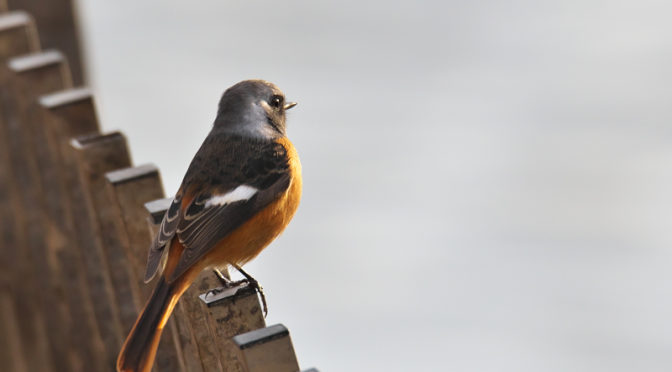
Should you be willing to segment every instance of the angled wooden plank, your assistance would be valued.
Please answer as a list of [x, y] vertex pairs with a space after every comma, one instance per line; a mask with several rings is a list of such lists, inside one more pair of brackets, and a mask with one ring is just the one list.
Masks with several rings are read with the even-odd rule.
[[207, 318], [212, 338], [218, 351], [223, 370], [227, 372], [243, 371], [244, 362], [238, 358], [237, 346], [232, 342], [232, 337], [238, 334], [258, 329], [265, 327], [265, 320], [256, 289], [244, 282], [231, 288], [223, 289], [215, 289], [202, 293], [199, 297], [207, 307]]
[[37, 35], [37, 31], [32, 17], [27, 13], [23, 11], [13, 11], [6, 13], [0, 14], [0, 58], [4, 61], [12, 57], [38, 52], [40, 49], [39, 39]]
[[235, 336], [232, 340], [238, 348], [239, 355], [244, 365], [244, 372], [295, 372], [300, 370], [288, 330], [281, 324], [271, 326]]
[[92, 94], [89, 89], [80, 87], [56, 92], [42, 96], [38, 100], [42, 114], [40, 122], [47, 134], [46, 144], [52, 164], [42, 170], [44, 178], [49, 185], [45, 189], [51, 220], [65, 238], [57, 241], [50, 241], [61, 270], [64, 292], [68, 308], [67, 312], [70, 318], [68, 330], [70, 341], [68, 345], [72, 371], [106, 371], [103, 358], [104, 348], [101, 334], [97, 324], [89, 291], [84, 261], [76, 227], [73, 201], [70, 196], [71, 182], [68, 175], [75, 173], [66, 162], [65, 155], [72, 137], [95, 134], [99, 132]]
[[76, 19], [75, 8], [72, 0], [51, 0], [47, 1], [37, 0], [5, 0], [10, 10], [24, 10], [31, 14], [35, 18], [39, 31], [39, 36], [45, 48], [52, 48], [61, 50], [71, 62], [75, 85], [84, 83], [83, 74], [83, 69], [81, 61], [80, 40]]
[[[116, 209], [115, 227], [118, 231], [117, 235], [125, 237], [124, 241], [128, 263], [131, 265], [136, 288], [141, 297], [140, 303], [144, 305], [151, 292], [154, 282], [149, 285], [144, 283], [144, 269], [148, 246], [151, 240], [149, 226], [143, 222], [147, 215], [144, 204], [164, 195], [158, 168], [153, 165], [149, 164], [135, 167], [121, 169], [106, 173], [108, 197], [112, 204]], [[156, 370], [163, 371], [184, 371], [184, 363], [179, 345], [172, 336], [174, 325], [169, 321], [164, 332], [167, 336], [162, 338], [156, 357]], [[132, 323], [126, 326], [126, 334], [130, 329]], [[141, 311], [141, 305], [137, 310]]]
[[159, 198], [163, 198], [164, 194], [158, 169], [153, 165], [148, 164], [136, 167], [126, 168], [106, 173], [110, 199], [116, 201], [120, 209], [120, 228], [128, 238], [127, 251], [132, 268], [137, 287], [141, 289], [141, 304], [149, 297], [152, 287], [144, 283], [144, 274], [147, 251], [150, 242], [148, 226], [142, 222], [146, 217], [147, 213], [144, 204]]
[[[7, 336], [0, 338], [0, 364], [14, 371], [26, 371], [27, 367], [22, 346], [20, 329], [17, 325], [17, 313], [13, 281], [19, 274], [16, 265], [10, 263], [18, 262], [18, 251], [16, 247], [23, 246], [15, 218], [6, 218], [0, 226], [0, 254], [3, 258], [0, 262], [0, 295], [3, 299], [4, 306], [0, 307], [0, 333]], [[0, 110], [9, 93], [7, 80], [8, 76], [6, 61], [11, 57], [38, 51], [39, 47], [34, 24], [30, 16], [24, 12], [18, 11], [0, 14], [0, 71]], [[3, 115], [0, 115], [0, 211], [5, 215], [14, 215], [20, 208], [18, 193], [20, 189], [15, 181], [10, 156], [10, 141]]]
[[[57, 51], [48, 51], [12, 58], [7, 61], [8, 93], [2, 102], [5, 133], [10, 139], [8, 149], [13, 177], [19, 190], [18, 195], [19, 208], [15, 212], [18, 230], [25, 244], [20, 250], [17, 265], [19, 272], [16, 288], [22, 293], [34, 293], [39, 290], [44, 295], [38, 296], [36, 307], [35, 298], [25, 299], [23, 295], [17, 297], [17, 313], [24, 315], [19, 320], [22, 338], [24, 352], [31, 356], [27, 361], [29, 370], [70, 369], [64, 343], [60, 341], [69, 336], [63, 326], [67, 320], [64, 313], [63, 299], [56, 294], [62, 293], [62, 287], [57, 272], [49, 259], [53, 252], [46, 249], [46, 243], [54, 230], [47, 217], [40, 163], [44, 154], [43, 150], [44, 132], [40, 131], [35, 123], [36, 101], [38, 96], [47, 92], [67, 87], [71, 84], [66, 59]], [[38, 282], [38, 276], [47, 279]]]
[[[104, 343], [104, 364], [108, 370], [113, 370], [116, 362], [116, 357], [123, 340], [123, 331], [120, 305], [126, 313], [134, 314], [135, 305], [129, 292], [117, 287], [117, 284], [124, 286], [123, 281], [127, 280], [126, 287], [130, 281], [123, 278], [127, 268], [124, 263], [118, 268], [119, 262], [106, 251], [106, 244], [114, 245], [113, 237], [105, 236], [100, 222], [101, 213], [105, 214], [104, 181], [104, 174], [109, 171], [130, 166], [130, 160], [125, 139], [120, 133], [79, 137], [71, 141], [66, 161], [71, 169], [76, 170], [75, 174], [70, 175], [71, 197], [73, 201], [75, 220], [89, 284], [89, 291], [94, 307], [94, 312]], [[122, 296], [123, 301], [119, 300], [118, 296]]]
[[2, 325], [2, 332], [4, 340], [2, 346], [8, 348], [2, 352], [7, 354], [3, 356], [3, 361], [12, 371], [23, 372], [28, 371], [27, 363], [23, 357], [20, 339], [20, 331], [18, 328], [17, 320], [19, 316], [16, 312], [16, 308], [13, 297], [4, 291], [0, 296], [0, 313]]
[[211, 329], [211, 324], [208, 317], [208, 313], [198, 296], [209, 289], [215, 287], [215, 278], [213, 273], [207, 271], [200, 274], [189, 289], [184, 293], [180, 301], [184, 313], [188, 317], [195, 342], [204, 372], [216, 372], [223, 371], [224, 367], [220, 360], [217, 346], [212, 337], [215, 331]]

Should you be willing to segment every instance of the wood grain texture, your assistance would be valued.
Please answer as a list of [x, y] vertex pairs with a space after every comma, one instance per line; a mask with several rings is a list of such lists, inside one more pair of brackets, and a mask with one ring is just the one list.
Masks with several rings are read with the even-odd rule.
[[45, 174], [52, 174], [49, 199], [53, 204], [51, 210], [56, 215], [52, 217], [64, 238], [63, 246], [58, 249], [58, 261], [61, 265], [64, 295], [68, 304], [69, 324], [71, 369], [76, 370], [107, 371], [103, 360], [104, 350], [102, 338], [93, 309], [94, 305], [89, 294], [89, 284], [83, 258], [82, 247], [78, 238], [74, 201], [71, 197], [72, 179], [75, 170], [69, 168], [66, 159], [70, 141], [74, 137], [99, 133], [92, 94], [88, 88], [77, 88], [55, 92], [38, 98], [42, 113], [41, 122], [48, 135], [48, 147], [53, 163], [51, 169]]
[[[138, 313], [142, 308], [150, 294], [154, 283], [145, 284], [143, 278], [144, 274], [147, 249], [151, 241], [150, 237], [151, 231], [148, 225], [142, 222], [146, 219], [147, 212], [143, 205], [149, 201], [163, 197], [164, 193], [158, 169], [152, 165], [144, 165], [135, 167], [121, 169], [106, 173], [108, 199], [111, 203], [110, 207], [116, 210], [117, 216], [114, 220], [117, 233], [123, 240], [127, 263], [131, 269], [135, 287], [139, 296], [140, 306], [136, 309]], [[169, 322], [165, 331], [166, 336], [162, 339], [157, 352], [155, 370], [162, 371], [182, 371], [184, 363], [180, 346], [173, 337], [175, 322]], [[130, 329], [132, 323], [126, 327]]]
[[[52, 258], [54, 253], [47, 244], [50, 239], [59, 239], [51, 234], [54, 230], [48, 217], [41, 167], [47, 160], [44, 149], [45, 135], [36, 122], [36, 100], [39, 95], [70, 86], [71, 82], [66, 60], [59, 52], [47, 51], [12, 58], [7, 61], [8, 73], [7, 86], [8, 92], [2, 103], [2, 112], [7, 136], [11, 139], [7, 145], [14, 179], [18, 188], [18, 208], [14, 209], [13, 216], [16, 220], [18, 233], [21, 241], [16, 265], [18, 272], [16, 285], [17, 293], [16, 299], [23, 346], [29, 370], [41, 371], [69, 369], [67, 354], [64, 349], [66, 343], [60, 341], [69, 337], [64, 327], [67, 319], [64, 315], [63, 298], [58, 295], [62, 290], [57, 265]], [[41, 293], [35, 297], [27, 297], [25, 293]]]
[[[124, 267], [111, 266], [112, 261], [108, 261], [109, 255], [107, 254], [99, 217], [100, 208], [104, 206], [104, 174], [109, 171], [130, 166], [130, 160], [125, 139], [119, 132], [109, 134], [80, 137], [70, 142], [68, 158], [71, 169], [75, 171], [71, 176], [72, 187], [71, 197], [73, 201], [75, 220], [82, 250], [89, 287], [89, 294], [94, 306], [94, 312], [104, 344], [104, 364], [109, 371], [114, 368], [118, 351], [123, 339], [124, 330], [121, 322], [119, 294], [129, 296], [127, 292], [115, 287], [117, 281], [123, 283]], [[130, 306], [132, 312], [135, 306], [131, 300], [123, 305], [126, 312]], [[113, 270], [119, 270], [116, 274], [113, 281]]]
[[292, 372], [299, 371], [299, 367], [288, 330], [282, 324], [276, 325], [242, 334], [234, 337], [233, 341], [238, 348], [238, 352], [244, 366], [244, 372]]
[[[0, 254], [3, 258], [0, 262], [0, 294], [3, 306], [0, 307], [0, 332], [7, 337], [0, 337], [0, 362], [11, 370], [21, 372], [27, 369], [21, 342], [21, 333], [17, 326], [18, 316], [16, 307], [14, 278], [18, 275], [17, 266], [19, 251], [15, 248], [23, 245], [18, 229], [17, 221], [13, 218], [3, 218], [3, 222], [0, 226]], [[10, 91], [8, 82], [9, 74], [6, 63], [9, 58], [38, 51], [39, 45], [32, 20], [24, 11], [0, 14], [0, 104], [7, 101]], [[10, 156], [10, 139], [4, 115], [0, 115], [0, 213], [13, 216], [20, 208], [18, 193], [20, 189], [14, 177], [14, 172]]]
[[85, 72], [81, 61], [80, 40], [76, 18], [74, 5], [72, 0], [51, 0], [47, 1], [35, 0], [4, 0], [10, 10], [24, 10], [33, 16], [38, 27], [39, 37], [44, 48], [52, 48], [60, 50], [65, 54], [70, 62], [73, 73], [73, 82], [78, 85], [84, 83], [84, 78]]

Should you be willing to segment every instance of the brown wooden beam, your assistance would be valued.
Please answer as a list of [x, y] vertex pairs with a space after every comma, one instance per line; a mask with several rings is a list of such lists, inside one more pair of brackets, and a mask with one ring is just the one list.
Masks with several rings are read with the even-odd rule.
[[235, 335], [265, 327], [265, 320], [256, 289], [246, 283], [242, 283], [230, 288], [225, 289], [221, 288], [202, 293], [199, 297], [207, 307], [206, 311], [208, 326], [222, 365], [222, 371], [230, 372], [242, 370], [244, 363], [240, 358], [236, 346], [232, 340]]
[[70, 342], [68, 346], [72, 371], [108, 371], [103, 362], [104, 347], [101, 334], [96, 321], [83, 257], [75, 221], [74, 202], [71, 198], [72, 177], [76, 172], [66, 161], [66, 150], [69, 151], [70, 140], [74, 137], [99, 133], [92, 94], [88, 88], [75, 88], [61, 91], [42, 96], [39, 100], [42, 116], [40, 122], [47, 134], [47, 148], [52, 162], [49, 170], [42, 170], [50, 187], [45, 188], [52, 222], [59, 229], [62, 239], [49, 242], [60, 266], [63, 285], [63, 294], [67, 302], [67, 312], [70, 318], [68, 330]]
[[[50, 260], [51, 254], [46, 244], [52, 231], [46, 211], [46, 204], [40, 167], [45, 153], [41, 151], [44, 140], [44, 132], [39, 130], [36, 120], [36, 100], [39, 95], [72, 85], [64, 56], [56, 51], [48, 51], [12, 58], [7, 62], [8, 72], [8, 93], [2, 103], [5, 134], [10, 138], [7, 149], [15, 182], [18, 189], [18, 209], [14, 209], [21, 246], [17, 247], [19, 254], [17, 262], [18, 274], [15, 288], [19, 291], [16, 297], [19, 325], [22, 330], [22, 344], [25, 355], [29, 356], [26, 361], [30, 371], [69, 369], [63, 342], [57, 342], [67, 336], [63, 326], [65, 322], [63, 300], [58, 294], [62, 289], [57, 271]], [[41, 296], [27, 298], [26, 293], [36, 293], [40, 291]]]
[[71, 64], [71, 68], [73, 72], [73, 80], [75, 84], [79, 85], [84, 83], [84, 72], [81, 60], [80, 41], [78, 30], [78, 25], [75, 18], [73, 0], [6, 0], [8, 6], [10, 10], [23, 10], [31, 14], [34, 18], [38, 27], [39, 37], [44, 48], [53, 48], [62, 51], [67, 57]]
[[[76, 208], [74, 212], [77, 225], [77, 233], [80, 240], [89, 286], [89, 295], [93, 302], [96, 319], [104, 344], [104, 364], [108, 370], [113, 370], [116, 363], [116, 357], [122, 343], [124, 334], [121, 319], [121, 306], [125, 306], [127, 312], [130, 305], [132, 314], [135, 306], [129, 292], [116, 287], [117, 283], [122, 286], [127, 267], [110, 266], [117, 261], [106, 250], [106, 243], [110, 243], [110, 235], [105, 236], [99, 219], [104, 218], [105, 208], [105, 193], [104, 174], [109, 171], [130, 166], [130, 156], [127, 150], [125, 138], [119, 132], [81, 137], [71, 141], [67, 160], [71, 169], [77, 170], [72, 187], [71, 199]], [[119, 296], [126, 302], [121, 303]]]
[[[15, 298], [16, 294], [13, 289], [15, 277], [19, 275], [16, 263], [19, 262], [18, 247], [23, 246], [18, 229], [16, 218], [5, 218], [0, 225], [0, 254], [3, 258], [0, 262], [0, 333], [6, 336], [0, 338], [0, 364], [11, 370], [21, 372], [26, 371], [27, 367], [22, 346], [20, 329], [17, 325], [18, 316]], [[39, 47], [34, 24], [29, 16], [24, 12], [11, 12], [0, 14], [0, 110], [9, 93], [8, 85], [9, 72], [6, 66], [6, 61], [12, 57], [38, 51]], [[10, 147], [4, 115], [0, 115], [0, 211], [6, 215], [15, 215], [20, 208], [19, 198], [18, 194], [20, 189], [15, 179], [11, 159]]]
[[[106, 173], [108, 198], [111, 207], [114, 211], [115, 228], [118, 236], [124, 237], [126, 259], [132, 270], [134, 285], [141, 297], [139, 304], [145, 304], [155, 283], [145, 284], [143, 279], [148, 248], [151, 241], [149, 226], [143, 222], [148, 214], [143, 205], [147, 202], [164, 196], [163, 189], [158, 169], [153, 165], [144, 165], [136, 167], [126, 168]], [[174, 325], [169, 321], [165, 330], [166, 337], [162, 337], [156, 357], [156, 369], [160, 371], [184, 371], [184, 363], [179, 343], [172, 337]], [[127, 333], [134, 323], [126, 324]], [[141, 311], [141, 305], [137, 310]]]
[[294, 372], [299, 371], [299, 367], [289, 333], [286, 327], [280, 324], [268, 327], [241, 334], [233, 337], [233, 341], [238, 348], [239, 354], [244, 366], [243, 372]]

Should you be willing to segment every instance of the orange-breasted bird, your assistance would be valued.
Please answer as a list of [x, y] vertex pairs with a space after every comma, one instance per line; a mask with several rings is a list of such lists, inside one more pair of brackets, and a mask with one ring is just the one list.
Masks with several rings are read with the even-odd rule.
[[283, 93], [272, 83], [260, 80], [247, 80], [239, 83], [226, 90], [221, 98], [216, 119], [210, 132], [193, 159], [149, 249], [145, 280], [149, 282], [156, 273], [160, 276], [153, 293], [129, 334], [117, 358], [117, 371], [150, 372], [162, 331], [179, 298], [201, 272], [205, 269], [244, 264], [256, 256], [285, 229], [298, 207], [302, 188], [301, 167], [296, 150], [286, 135], [286, 110], [296, 106], [295, 102], [286, 102]]

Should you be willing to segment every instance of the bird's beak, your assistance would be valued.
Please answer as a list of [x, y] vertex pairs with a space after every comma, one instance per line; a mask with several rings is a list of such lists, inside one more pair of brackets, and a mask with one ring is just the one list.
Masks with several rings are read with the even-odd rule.
[[284, 105], [284, 110], [288, 110], [292, 108], [297, 105], [297, 102], [289, 102]]

